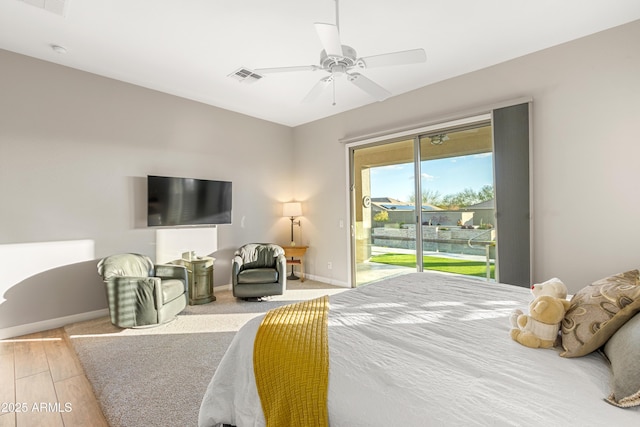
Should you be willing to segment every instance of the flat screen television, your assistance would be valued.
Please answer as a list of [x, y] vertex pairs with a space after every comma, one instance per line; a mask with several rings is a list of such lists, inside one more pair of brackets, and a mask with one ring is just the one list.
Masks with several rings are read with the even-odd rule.
[[231, 224], [232, 204], [232, 182], [186, 178], [182, 178], [148, 175], [147, 180], [147, 193], [148, 197], [147, 210], [147, 225], [157, 227], [226, 224]]

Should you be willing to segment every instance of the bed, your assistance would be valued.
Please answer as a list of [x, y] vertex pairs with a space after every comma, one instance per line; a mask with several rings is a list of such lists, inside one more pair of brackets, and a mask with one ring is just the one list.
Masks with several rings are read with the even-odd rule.
[[[595, 351], [581, 357], [567, 358], [558, 356], [563, 349], [530, 349], [510, 339], [510, 316], [515, 308], [526, 310], [532, 298], [529, 289], [446, 274], [426, 272], [409, 274], [388, 279], [331, 296], [328, 323], [329, 365], [327, 402], [329, 423], [332, 427], [382, 426], [469, 425], [516, 426], [561, 425], [567, 426], [640, 425], [640, 407], [621, 408], [604, 401], [611, 391], [612, 367], [602, 353]], [[240, 427], [265, 425], [252, 364], [254, 338], [261, 322], [260, 316], [244, 325], [237, 334], [211, 380], [201, 405], [198, 424], [203, 427], [228, 424]]]

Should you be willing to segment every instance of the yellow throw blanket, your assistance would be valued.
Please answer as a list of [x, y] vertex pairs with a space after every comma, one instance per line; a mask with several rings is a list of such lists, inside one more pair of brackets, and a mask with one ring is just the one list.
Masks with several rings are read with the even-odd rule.
[[267, 427], [302, 426], [306, 427], [319, 426], [328, 426], [327, 396], [329, 362], [327, 325], [329, 306], [328, 295], [317, 299], [297, 303], [270, 310], [262, 321], [255, 338], [253, 361], [257, 388], [265, 417]]

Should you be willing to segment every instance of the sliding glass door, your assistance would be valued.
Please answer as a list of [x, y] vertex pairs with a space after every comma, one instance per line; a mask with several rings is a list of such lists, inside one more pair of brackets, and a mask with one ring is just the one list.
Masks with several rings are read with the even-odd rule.
[[478, 277], [487, 280], [498, 280], [522, 286], [529, 286], [531, 272], [529, 150], [529, 103], [495, 110], [488, 114], [464, 121], [425, 128], [415, 134], [351, 146], [349, 150], [351, 179], [350, 186], [352, 221], [352, 284], [358, 286], [391, 276], [426, 270], [435, 270]]
[[423, 270], [437, 270], [489, 279], [495, 279], [495, 211], [491, 122], [486, 121], [455, 129], [438, 131], [419, 136], [421, 158], [422, 228], [422, 260]]
[[[354, 282], [356, 286], [368, 283], [390, 276], [416, 271], [415, 246], [415, 234], [410, 234], [410, 227], [415, 224], [416, 210], [411, 201], [415, 196], [414, 174], [415, 175], [414, 139], [408, 139], [363, 147], [351, 151], [352, 182], [351, 189], [353, 211], [354, 247]], [[380, 257], [388, 255], [387, 247], [395, 247], [393, 253], [413, 255], [413, 259], [405, 259], [400, 262], [380, 262]]]

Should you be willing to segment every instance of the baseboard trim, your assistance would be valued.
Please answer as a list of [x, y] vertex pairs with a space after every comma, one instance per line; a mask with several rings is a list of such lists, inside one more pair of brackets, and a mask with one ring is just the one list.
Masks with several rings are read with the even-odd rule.
[[340, 281], [333, 279], [315, 275], [309, 274], [305, 274], [305, 278], [325, 283], [331, 285], [341, 287], [350, 288], [349, 284], [346, 282]]
[[226, 284], [224, 285], [219, 285], [215, 286], [214, 284], [214, 296], [216, 290], [222, 291], [229, 290], [229, 291], [232, 290], [232, 284]]
[[6, 339], [43, 331], [62, 327], [72, 323], [93, 319], [109, 315], [109, 310], [106, 308], [103, 309], [56, 318], [27, 324], [14, 326], [0, 329], [0, 339]]
[[[326, 283], [330, 285], [341, 287], [350, 288], [348, 283], [310, 274], [305, 274], [305, 279], [307, 279], [321, 282]], [[231, 291], [232, 289], [232, 284], [226, 284], [222, 285], [214, 286], [214, 295], [216, 291], [222, 291], [226, 290]]]

